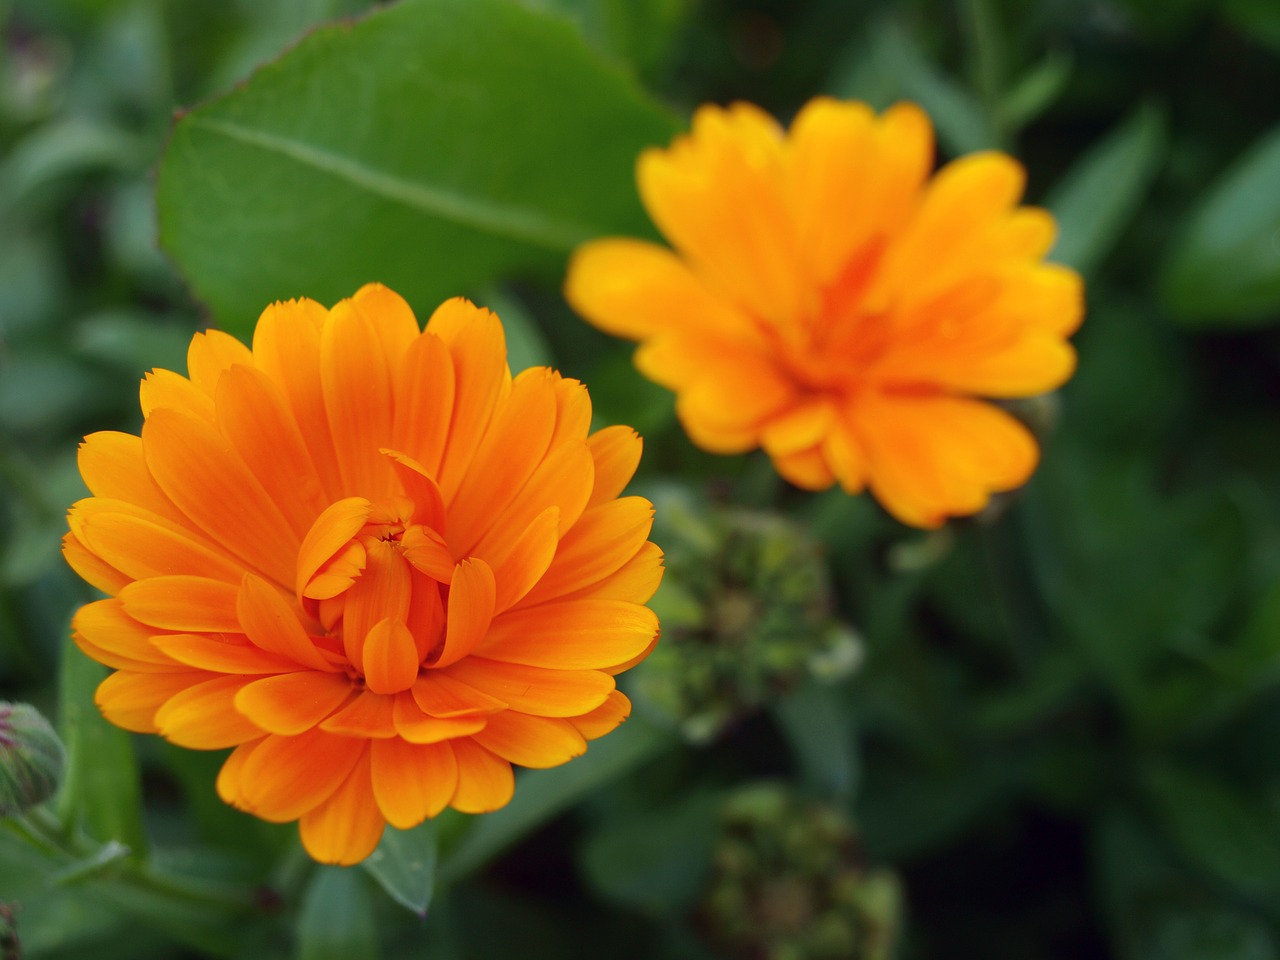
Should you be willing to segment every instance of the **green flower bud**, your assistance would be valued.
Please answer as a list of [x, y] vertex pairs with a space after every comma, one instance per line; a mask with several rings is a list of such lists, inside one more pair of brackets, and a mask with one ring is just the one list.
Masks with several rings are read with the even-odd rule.
[[729, 795], [723, 804], [709, 887], [697, 910], [697, 928], [716, 951], [727, 958], [792, 958], [796, 960], [889, 960], [897, 933], [901, 896], [896, 879], [891, 873], [867, 870], [856, 829], [841, 808], [805, 799], [788, 786], [772, 782], [745, 786]]
[[710, 741], [729, 724], [764, 705], [810, 676], [830, 683], [848, 676], [860, 663], [863, 648], [856, 634], [835, 617], [825, 557], [819, 544], [802, 527], [778, 515], [715, 506], [684, 489], [668, 488], [652, 493], [657, 508], [653, 539], [664, 548], [667, 572], [652, 605], [663, 623], [663, 641], [630, 681], [640, 708], [667, 720], [693, 742]]
[[36, 709], [28, 705], [0, 702], [0, 818], [20, 814], [52, 797], [62, 781], [66, 763], [64, 748], [50, 724]]

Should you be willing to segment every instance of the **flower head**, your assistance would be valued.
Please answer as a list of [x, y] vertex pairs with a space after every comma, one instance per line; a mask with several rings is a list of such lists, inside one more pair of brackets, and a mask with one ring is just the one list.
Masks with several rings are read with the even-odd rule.
[[321, 862], [356, 863], [374, 850], [386, 823], [405, 829], [449, 806], [470, 813], [506, 805], [513, 792], [512, 764], [546, 768], [568, 761], [627, 717], [630, 707], [612, 676], [646, 655], [656, 640], [657, 618], [644, 606], [661, 578], [661, 553], [647, 538], [653, 514], [648, 500], [619, 496], [638, 464], [641, 439], [626, 426], [588, 433], [592, 409], [584, 386], [541, 367], [511, 377], [499, 318], [460, 299], [443, 303], [422, 331], [405, 301], [384, 287], [371, 284], [329, 310], [309, 299], [275, 304], [262, 313], [250, 348], [216, 330], [194, 336], [188, 355], [189, 377], [158, 369], [142, 381], [142, 436], [105, 432], [87, 437], [80, 450], [80, 470], [93, 495], [71, 509], [63, 552], [74, 569], [112, 598], [88, 604], [74, 618], [74, 638], [84, 652], [117, 670], [100, 685], [96, 700], [108, 720], [200, 750], [234, 747], [216, 783], [223, 800], [269, 821], [299, 821], [304, 847]]
[[732, 453], [763, 447], [785, 479], [807, 489], [824, 489], [837, 482], [851, 494], [868, 487], [890, 512], [905, 522], [928, 527], [982, 509], [991, 494], [1025, 483], [1037, 462], [1037, 443], [1019, 421], [981, 398], [1024, 397], [1055, 389], [1074, 372], [1075, 354], [1065, 340], [1082, 319], [1080, 278], [1067, 268], [1042, 262], [1056, 231], [1049, 213], [1017, 205], [1025, 183], [1022, 168], [1009, 156], [989, 151], [953, 160], [932, 177], [933, 147], [929, 118], [913, 105], [899, 104], [878, 117], [866, 105], [816, 98], [802, 109], [788, 132], [754, 106], [702, 107], [694, 116], [692, 133], [639, 157], [640, 197], [675, 251], [640, 240], [608, 238], [583, 245], [570, 265], [565, 294], [578, 312], [606, 331], [643, 342], [635, 357], [642, 373], [677, 392], [677, 412], [692, 441], [711, 452]]

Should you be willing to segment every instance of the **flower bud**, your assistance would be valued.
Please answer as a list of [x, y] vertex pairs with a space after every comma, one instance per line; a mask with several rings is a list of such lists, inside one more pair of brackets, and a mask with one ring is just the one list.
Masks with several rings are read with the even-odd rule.
[[0, 703], [0, 818], [17, 815], [51, 798], [61, 783], [65, 768], [64, 748], [50, 724], [36, 709], [26, 704]]
[[898, 925], [901, 897], [896, 877], [885, 871], [871, 871], [866, 868], [858, 834], [846, 814], [837, 807], [806, 800], [784, 784], [762, 783], [739, 788], [724, 802], [709, 887], [697, 911], [698, 927], [715, 949], [728, 958], [766, 958], [772, 960], [886, 960], [890, 957]]
[[800, 526], [776, 514], [717, 507], [682, 489], [672, 488], [657, 492], [654, 538], [665, 550], [667, 574], [652, 604], [663, 625], [663, 640], [634, 679], [636, 697], [644, 707], [666, 719], [694, 743], [711, 740], [733, 721], [769, 702], [810, 676], [829, 683], [847, 677], [860, 663], [862, 646], [856, 634], [835, 617], [825, 558], [820, 545]]

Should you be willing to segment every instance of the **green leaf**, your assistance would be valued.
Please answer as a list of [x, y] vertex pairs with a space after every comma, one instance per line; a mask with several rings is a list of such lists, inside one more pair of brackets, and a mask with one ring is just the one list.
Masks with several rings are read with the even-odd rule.
[[392, 898], [411, 911], [425, 917], [434, 892], [437, 857], [437, 837], [435, 821], [428, 820], [417, 827], [404, 831], [389, 827], [385, 830], [381, 841], [375, 851], [361, 864]]
[[1002, 127], [1015, 132], [1034, 120], [1053, 104], [1064, 91], [1072, 74], [1072, 60], [1069, 55], [1056, 51], [1050, 51], [1038, 64], [1026, 72], [1001, 98], [998, 105], [998, 112]]
[[1165, 265], [1161, 280], [1164, 297], [1179, 318], [1191, 326], [1237, 326], [1273, 319], [1280, 304], [1280, 128], [1274, 128], [1218, 179], [1188, 218], [1188, 225]]
[[137, 856], [145, 854], [147, 843], [143, 826], [140, 774], [131, 734], [106, 722], [94, 704], [94, 690], [110, 671], [87, 657], [72, 642], [66, 641], [61, 663], [60, 684], [60, 731], [68, 753], [67, 775], [58, 800], [58, 814], [63, 823], [70, 825], [80, 821], [90, 835], [101, 841], [116, 841], [125, 845]]
[[297, 960], [375, 960], [379, 953], [372, 906], [362, 874], [358, 871], [337, 867], [322, 866], [317, 869], [305, 893], [297, 925]]
[[424, 313], [447, 297], [514, 274], [560, 275], [565, 255], [579, 242], [603, 233], [642, 233], [647, 227], [632, 181], [635, 157], [644, 146], [668, 141], [675, 131], [673, 119], [645, 97], [630, 79], [595, 55], [567, 21], [499, 0], [436, 0], [383, 7], [356, 24], [322, 27], [237, 90], [186, 115], [176, 125], [157, 180], [161, 239], [222, 326], [243, 334], [268, 302], [302, 294], [330, 303], [374, 279], [388, 283]]
[[524, 771], [518, 780], [514, 799], [504, 808], [476, 819], [473, 826], [446, 855], [442, 864], [442, 875], [448, 881], [455, 880], [479, 868], [502, 851], [594, 790], [629, 772], [676, 743], [672, 735], [633, 715], [622, 727], [600, 740], [591, 743], [586, 754], [563, 766], [547, 770]]
[[1166, 154], [1167, 140], [1162, 114], [1149, 104], [1139, 107], [1080, 159], [1050, 193], [1045, 203], [1058, 221], [1059, 238], [1051, 258], [1088, 274], [1104, 258], [1142, 204], [1145, 194]]
[[585, 877], [598, 892], [614, 901], [648, 914], [675, 914], [688, 908], [703, 890], [711, 867], [721, 796], [701, 792], [687, 798], [673, 808], [649, 811], [642, 815], [606, 822], [585, 844], [579, 858]]
[[1275, 902], [1280, 896], [1280, 831], [1266, 807], [1220, 778], [1191, 768], [1170, 763], [1152, 764], [1142, 770], [1142, 781], [1159, 816], [1170, 836], [1188, 858], [1208, 876], [1226, 884], [1242, 895], [1264, 902]]
[[825, 796], [836, 800], [851, 797], [856, 787], [858, 772], [858, 753], [843, 695], [845, 688], [810, 682], [775, 703], [773, 713], [794, 754], [805, 783]]

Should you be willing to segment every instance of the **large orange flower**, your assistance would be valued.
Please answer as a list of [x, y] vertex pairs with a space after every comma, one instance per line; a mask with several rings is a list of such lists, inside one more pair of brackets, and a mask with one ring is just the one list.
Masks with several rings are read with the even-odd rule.
[[924, 112], [903, 103], [877, 117], [866, 105], [818, 98], [803, 108], [788, 133], [753, 105], [698, 109], [691, 134], [640, 156], [637, 175], [642, 200], [675, 251], [639, 240], [612, 238], [588, 243], [574, 255], [566, 284], [566, 297], [587, 319], [608, 332], [643, 342], [635, 361], [645, 375], [677, 392], [677, 412], [692, 441], [711, 452], [732, 453], [763, 447], [783, 476], [803, 488], [824, 489], [837, 481], [851, 494], [868, 486], [889, 511], [906, 522], [927, 527], [983, 508], [990, 494], [1025, 483], [1037, 463], [1037, 443], [1016, 419], [981, 398], [1025, 397], [1055, 389], [1074, 372], [1075, 354], [1065, 339], [1082, 320], [1082, 286], [1074, 271], [1042, 262], [1056, 230], [1047, 211], [1017, 206], [1025, 182], [1022, 168], [1007, 155], [987, 151], [953, 161], [932, 177], [932, 129]]
[[449, 806], [470, 813], [506, 805], [514, 790], [511, 763], [544, 768], [564, 763], [625, 719], [631, 706], [612, 676], [645, 656], [656, 640], [657, 620], [645, 606], [661, 578], [661, 552], [647, 540], [653, 509], [642, 497], [618, 497], [638, 464], [641, 441], [631, 428], [614, 426], [589, 435], [590, 401], [583, 385], [540, 367], [511, 378], [499, 318], [460, 299], [441, 305], [423, 332], [402, 298], [372, 284], [329, 310], [309, 299], [275, 304], [262, 313], [250, 348], [218, 331], [195, 335], [188, 353], [189, 378], [159, 369], [143, 380], [141, 437], [106, 431], [87, 437], [80, 451], [80, 470], [93, 495], [71, 509], [64, 556], [85, 579], [113, 597], [83, 606], [74, 620], [74, 639], [88, 655], [118, 670], [101, 683], [96, 700], [108, 720], [200, 750], [233, 747], [216, 785], [225, 801], [271, 822], [300, 821], [301, 841], [317, 861], [355, 863], [375, 849], [386, 823], [405, 829]]

